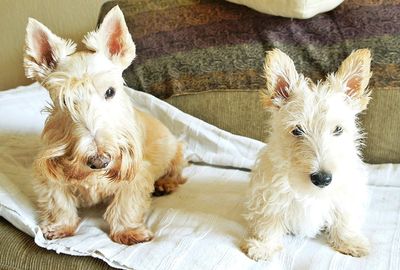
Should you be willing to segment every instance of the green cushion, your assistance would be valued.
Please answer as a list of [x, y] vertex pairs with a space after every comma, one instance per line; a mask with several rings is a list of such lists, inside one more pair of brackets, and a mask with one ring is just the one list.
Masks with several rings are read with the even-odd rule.
[[268, 118], [269, 113], [261, 107], [258, 97], [258, 93], [254, 91], [238, 90], [233, 90], [229, 91], [218, 91], [202, 92], [194, 94], [175, 96], [166, 100], [169, 103], [185, 112], [232, 133], [253, 138], [259, 140], [263, 141], [266, 137], [267, 126], [265, 122]]
[[91, 257], [85, 257], [71, 256], [63, 254], [58, 254], [54, 251], [49, 251], [36, 245], [33, 238], [15, 228], [3, 218], [0, 218], [0, 269], [9, 270], [14, 270], [18, 269], [25, 270], [59, 270], [72, 269], [76, 270], [101, 269], [113, 269], [104, 262], [98, 259]]
[[395, 88], [377, 89], [373, 89], [372, 95], [372, 99], [365, 114], [361, 115], [362, 125], [367, 134], [367, 137], [365, 141], [366, 145], [364, 151], [365, 160], [369, 163], [400, 163], [400, 111], [399, 107], [400, 101], [400, 87]]

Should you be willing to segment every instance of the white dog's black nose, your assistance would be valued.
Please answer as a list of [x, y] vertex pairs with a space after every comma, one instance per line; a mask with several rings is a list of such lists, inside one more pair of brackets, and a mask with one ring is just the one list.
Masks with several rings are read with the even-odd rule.
[[332, 175], [333, 174], [322, 171], [321, 171], [310, 174], [310, 176], [311, 182], [315, 185], [321, 188], [328, 186], [331, 183], [332, 179]]
[[87, 166], [88, 166], [92, 169], [103, 169], [107, 167], [110, 162], [110, 158], [108, 156], [104, 155], [93, 155], [88, 158]]

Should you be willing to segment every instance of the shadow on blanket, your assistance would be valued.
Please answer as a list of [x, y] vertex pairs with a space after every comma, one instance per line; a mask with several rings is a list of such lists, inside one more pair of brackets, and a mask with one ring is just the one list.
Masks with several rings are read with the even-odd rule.
[[39, 134], [16, 134], [4, 133], [0, 135], [0, 174], [6, 177], [2, 180], [11, 182], [13, 186], [17, 188], [28, 198], [33, 202], [34, 200], [34, 196], [31, 182], [33, 178], [32, 164], [41, 146]]

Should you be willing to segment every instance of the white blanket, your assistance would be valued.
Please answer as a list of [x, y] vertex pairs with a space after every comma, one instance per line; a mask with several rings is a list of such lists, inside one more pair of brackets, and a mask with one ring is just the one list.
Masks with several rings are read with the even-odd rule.
[[286, 249], [271, 262], [256, 262], [251, 260], [240, 251], [239, 245], [246, 232], [244, 221], [242, 217], [244, 196], [248, 180], [248, 172], [234, 168], [251, 168], [257, 153], [264, 145], [260, 142], [228, 133], [181, 112], [173, 107], [149, 95], [126, 88], [136, 107], [151, 113], [160, 119], [172, 130], [175, 135], [186, 141], [188, 149], [186, 155], [190, 160], [220, 166], [220, 168], [203, 165], [192, 165], [183, 172], [188, 178], [188, 182], [171, 195], [155, 198], [147, 221], [148, 226], [155, 232], [155, 239], [150, 242], [127, 247], [113, 242], [107, 236], [108, 227], [101, 216], [104, 211], [101, 207], [83, 210], [80, 214], [83, 220], [75, 236], [51, 241], [44, 239], [38, 226], [35, 210], [35, 201], [31, 186], [32, 173], [30, 166], [39, 147], [39, 137], [46, 115], [39, 112], [50, 101], [46, 91], [37, 84], [0, 93], [0, 214], [15, 226], [33, 237], [37, 245], [66, 254], [98, 257], [114, 267], [126, 269], [324, 269], [400, 269], [400, 165], [389, 165], [369, 166], [371, 199], [364, 230], [370, 239], [372, 248], [370, 255], [364, 258], [353, 258], [333, 251], [326, 243], [322, 236], [316, 239], [302, 239], [291, 236], [285, 237]]

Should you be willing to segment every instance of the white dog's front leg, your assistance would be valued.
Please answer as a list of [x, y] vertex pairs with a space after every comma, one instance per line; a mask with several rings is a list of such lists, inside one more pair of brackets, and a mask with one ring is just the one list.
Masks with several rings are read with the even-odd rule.
[[282, 238], [284, 234], [283, 227], [278, 217], [259, 217], [253, 220], [255, 222], [249, 222], [249, 227], [250, 235], [241, 246], [242, 250], [252, 259], [257, 261], [260, 260], [270, 260], [277, 252], [281, 251], [283, 247], [282, 242]]
[[121, 182], [119, 187], [111, 203], [108, 207], [104, 215], [105, 220], [110, 224], [110, 236], [113, 241], [123, 244], [130, 245], [151, 240], [153, 236], [152, 232], [145, 226], [145, 220], [147, 212], [150, 207], [151, 199], [151, 194], [154, 188], [153, 186], [154, 180], [150, 174], [144, 168], [141, 169], [133, 180]]
[[328, 240], [330, 244], [334, 249], [343, 254], [350, 255], [355, 257], [359, 257], [367, 255], [369, 250], [369, 242], [367, 238], [363, 235], [360, 229], [360, 218], [359, 213], [352, 213], [348, 211], [342, 212], [336, 212], [336, 219], [333, 224], [328, 231]]

